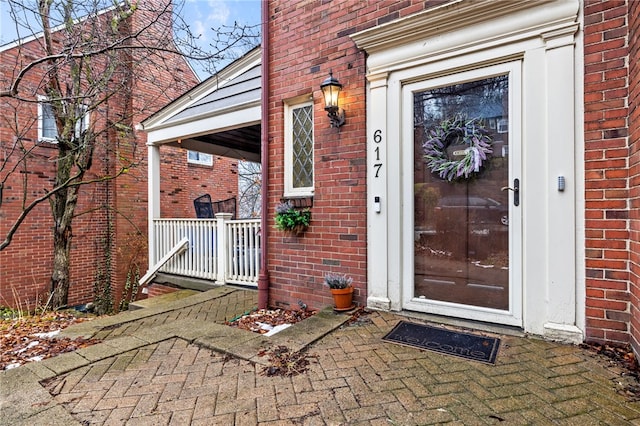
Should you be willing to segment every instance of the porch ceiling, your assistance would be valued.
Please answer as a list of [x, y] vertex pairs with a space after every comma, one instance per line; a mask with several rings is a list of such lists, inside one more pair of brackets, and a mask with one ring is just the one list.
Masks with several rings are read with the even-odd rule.
[[259, 155], [261, 146], [261, 125], [259, 124], [218, 133], [203, 135], [192, 139], [226, 148], [239, 149], [243, 151]]
[[167, 143], [168, 145], [215, 155], [256, 162], [260, 162], [261, 146], [261, 124], [255, 124], [248, 126], [220, 132], [205, 134], [173, 142]]

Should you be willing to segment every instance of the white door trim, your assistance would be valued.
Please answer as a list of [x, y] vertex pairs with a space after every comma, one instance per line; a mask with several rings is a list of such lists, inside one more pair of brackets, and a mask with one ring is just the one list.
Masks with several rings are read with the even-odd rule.
[[[524, 331], [579, 343], [585, 326], [584, 275], [584, 143], [581, 128], [582, 58], [581, 1], [571, 0], [518, 2], [517, 9], [511, 1], [458, 0], [351, 35], [357, 46], [367, 52], [367, 161], [368, 241], [367, 246], [368, 306], [375, 309], [402, 310], [402, 284], [407, 278], [405, 244], [403, 209], [407, 207], [402, 193], [404, 175], [401, 146], [402, 136], [401, 115], [403, 85], [444, 75], [522, 59], [522, 196], [527, 198], [522, 213], [523, 302], [522, 317]], [[565, 176], [567, 185], [565, 191], [557, 191], [557, 176]], [[381, 210], [375, 210], [375, 196], [381, 201]], [[373, 142], [377, 131], [382, 137], [379, 143]], [[383, 156], [376, 162], [376, 147]], [[380, 162], [379, 173], [375, 169]]]

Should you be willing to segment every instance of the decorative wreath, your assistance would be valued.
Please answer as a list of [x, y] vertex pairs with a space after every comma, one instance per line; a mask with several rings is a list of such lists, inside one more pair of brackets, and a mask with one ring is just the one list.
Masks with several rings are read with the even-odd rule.
[[[479, 173], [483, 164], [493, 152], [491, 145], [492, 140], [480, 119], [468, 119], [460, 114], [453, 118], [444, 120], [437, 126], [429, 130], [427, 139], [423, 144], [427, 165], [433, 173], [437, 173], [440, 178], [449, 181], [461, 179], [467, 179]], [[449, 158], [447, 148], [453, 145], [462, 147], [451, 157], [460, 157], [459, 159]], [[463, 156], [459, 151], [463, 151]]]

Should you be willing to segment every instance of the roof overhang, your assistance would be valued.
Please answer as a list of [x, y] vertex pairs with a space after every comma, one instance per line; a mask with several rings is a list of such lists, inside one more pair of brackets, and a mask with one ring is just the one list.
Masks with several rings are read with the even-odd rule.
[[259, 162], [260, 158], [261, 124], [261, 99], [260, 74], [261, 51], [259, 46], [172, 102], [141, 123], [138, 128], [147, 132], [147, 145], [169, 145], [211, 154]]

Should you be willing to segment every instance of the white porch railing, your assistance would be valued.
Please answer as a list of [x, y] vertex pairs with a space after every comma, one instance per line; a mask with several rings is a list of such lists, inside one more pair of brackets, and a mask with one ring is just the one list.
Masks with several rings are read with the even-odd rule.
[[218, 281], [222, 283], [232, 283], [246, 285], [257, 285], [260, 262], [260, 237], [259, 233], [260, 219], [228, 220], [231, 214], [222, 213], [217, 215], [215, 219], [153, 219], [156, 245], [153, 249], [154, 259], [150, 259], [152, 263], [166, 255], [181, 239], [186, 237], [189, 241], [188, 249], [167, 262], [159, 271], [184, 276]]

